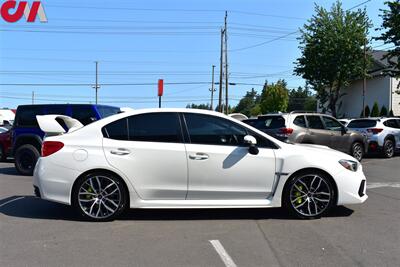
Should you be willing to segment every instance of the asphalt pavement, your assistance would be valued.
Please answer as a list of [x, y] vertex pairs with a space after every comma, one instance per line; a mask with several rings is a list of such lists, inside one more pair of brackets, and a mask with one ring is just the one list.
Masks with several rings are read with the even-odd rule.
[[400, 266], [400, 156], [392, 159], [368, 158], [363, 160], [363, 166], [368, 182], [367, 193], [370, 197], [363, 205], [352, 205], [336, 207], [328, 217], [316, 220], [298, 220], [290, 218], [283, 209], [165, 210], [131, 210], [115, 221], [104, 223], [81, 222], [70, 207], [34, 198], [32, 191], [32, 177], [18, 176], [12, 163], [0, 163], [0, 266], [200, 266]]

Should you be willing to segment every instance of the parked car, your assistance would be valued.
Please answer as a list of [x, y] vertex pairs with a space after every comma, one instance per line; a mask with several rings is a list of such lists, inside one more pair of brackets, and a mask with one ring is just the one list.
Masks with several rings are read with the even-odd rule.
[[287, 142], [323, 145], [349, 154], [361, 162], [367, 148], [367, 142], [365, 136], [354, 131], [350, 131], [337, 120], [331, 116], [317, 113], [299, 113], [293, 112], [290, 113], [262, 115], [258, 117], [256, 121], [243, 121], [246, 123], [282, 141]]
[[351, 121], [347, 126], [351, 129], [357, 131], [367, 136], [368, 144], [368, 152], [373, 153], [379, 153], [388, 158], [393, 157], [396, 151], [400, 151], [400, 118], [375, 118], [355, 119]]
[[9, 130], [1, 133], [0, 134], [0, 161], [5, 161], [10, 154], [11, 148], [11, 133]]
[[36, 115], [55, 114], [66, 115], [78, 119], [82, 124], [86, 125], [100, 119], [120, 112], [119, 108], [110, 106], [83, 104], [63, 104], [59, 105], [52, 104], [48, 105], [22, 105], [17, 108], [15, 122], [12, 129], [12, 149], [15, 160], [15, 166], [18, 172], [23, 175], [32, 175], [36, 162], [40, 155], [41, 151], [42, 140], [44, 136], [44, 132], [40, 130], [36, 119]]
[[[350, 156], [326, 147], [284, 143], [246, 124], [217, 112], [186, 109], [147, 109], [124, 113], [112, 116], [83, 127], [79, 122], [68, 117], [38, 116], [38, 121], [42, 130], [53, 135], [46, 137], [43, 143], [42, 156], [36, 165], [33, 182], [36, 195], [44, 199], [73, 206], [83, 218], [98, 221], [110, 220], [128, 208], [219, 208], [286, 207], [288, 211], [301, 218], [316, 218], [325, 214], [335, 205], [362, 203], [366, 200], [366, 180], [359, 162]], [[66, 134], [60, 126], [60, 120], [71, 127]]]

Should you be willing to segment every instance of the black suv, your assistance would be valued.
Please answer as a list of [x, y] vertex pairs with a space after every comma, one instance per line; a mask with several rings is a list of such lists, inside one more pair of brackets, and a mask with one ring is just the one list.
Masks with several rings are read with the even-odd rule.
[[105, 117], [116, 114], [120, 112], [120, 108], [116, 107], [102, 105], [80, 104], [47, 104], [43, 105], [24, 105], [18, 106], [14, 124], [11, 130], [12, 142], [12, 153], [15, 159], [15, 166], [18, 172], [23, 175], [32, 175], [37, 161], [41, 153], [42, 140], [44, 136], [44, 132], [39, 127], [36, 118], [37, 115], [46, 115], [53, 114], [69, 116], [78, 120], [85, 125]]

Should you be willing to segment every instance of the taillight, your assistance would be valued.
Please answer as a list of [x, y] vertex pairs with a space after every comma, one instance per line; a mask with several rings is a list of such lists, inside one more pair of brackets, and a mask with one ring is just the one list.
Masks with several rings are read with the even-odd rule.
[[383, 129], [381, 128], [371, 128], [367, 129], [367, 132], [374, 134], [377, 134], [383, 131]]
[[62, 149], [64, 145], [62, 142], [54, 141], [45, 141], [42, 145], [42, 149], [41, 156], [44, 157], [51, 155], [57, 152]]
[[293, 133], [293, 129], [291, 128], [280, 128], [279, 131], [279, 133], [285, 135], [289, 135]]

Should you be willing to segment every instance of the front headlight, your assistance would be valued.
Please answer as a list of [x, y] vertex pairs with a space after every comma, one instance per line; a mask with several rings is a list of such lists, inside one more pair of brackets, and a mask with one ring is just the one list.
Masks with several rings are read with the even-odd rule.
[[351, 171], [356, 172], [358, 170], [359, 164], [358, 162], [350, 160], [346, 160], [342, 159], [344, 160], [339, 160], [339, 163], [345, 168]]

